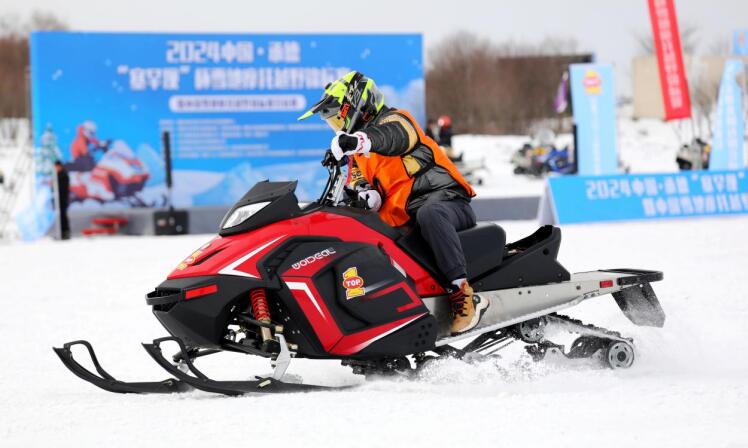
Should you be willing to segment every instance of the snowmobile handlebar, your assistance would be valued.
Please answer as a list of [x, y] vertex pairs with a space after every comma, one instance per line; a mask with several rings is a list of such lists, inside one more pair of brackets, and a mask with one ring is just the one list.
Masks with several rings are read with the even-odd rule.
[[342, 167], [348, 163], [348, 158], [344, 157], [340, 160], [336, 160], [329, 148], [325, 153], [321, 163], [328, 171], [329, 175], [327, 183], [318, 201], [321, 205], [337, 206], [343, 199], [344, 193], [345, 179], [342, 175]]

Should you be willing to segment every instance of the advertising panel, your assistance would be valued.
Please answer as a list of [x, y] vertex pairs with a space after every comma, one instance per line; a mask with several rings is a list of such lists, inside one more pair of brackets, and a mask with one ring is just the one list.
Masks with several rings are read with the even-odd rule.
[[748, 170], [714, 172], [710, 171], [696, 171], [681, 173], [602, 176], [591, 177], [577, 176], [552, 177], [548, 179], [545, 210], [541, 210], [541, 220], [547, 223], [566, 224], [607, 221], [638, 220], [743, 214], [748, 213]]
[[615, 104], [615, 94], [613, 80], [613, 71], [611, 65], [591, 64], [572, 64], [570, 67], [572, 100], [574, 121], [577, 127], [577, 139], [576, 158], [579, 175], [595, 175], [612, 174], [618, 172], [617, 141], [617, 128]]
[[[180, 34], [37, 32], [31, 38], [32, 99], [35, 142], [38, 152], [50, 155], [59, 152], [70, 173], [71, 208], [163, 207], [166, 198], [163, 143], [168, 134], [173, 161], [174, 205], [178, 207], [225, 205], [233, 203], [257, 181], [299, 179], [297, 194], [301, 200], [315, 199], [324, 184], [325, 174], [319, 163], [334, 134], [321, 119], [297, 122], [297, 117], [319, 99], [326, 84], [355, 69], [374, 79], [384, 94], [387, 106], [407, 108], [420, 120], [424, 120], [424, 88], [421, 35], [415, 34], [363, 35]], [[56, 148], [47, 148], [52, 140]]]

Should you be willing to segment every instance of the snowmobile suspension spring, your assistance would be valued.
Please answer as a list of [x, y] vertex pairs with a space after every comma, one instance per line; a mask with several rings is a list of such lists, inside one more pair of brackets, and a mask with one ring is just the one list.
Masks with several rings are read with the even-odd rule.
[[267, 323], [271, 322], [270, 313], [267, 300], [266, 292], [264, 288], [259, 288], [251, 291], [250, 294], [250, 300], [253, 314], [256, 320]]

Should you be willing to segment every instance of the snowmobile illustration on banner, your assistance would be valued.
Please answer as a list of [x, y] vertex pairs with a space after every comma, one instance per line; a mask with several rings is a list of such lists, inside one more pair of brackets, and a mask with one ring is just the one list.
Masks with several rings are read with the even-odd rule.
[[91, 171], [70, 171], [70, 184], [71, 202], [83, 202], [90, 199], [102, 203], [121, 201], [131, 206], [140, 207], [148, 205], [138, 197], [149, 177], [149, 172], [145, 166], [126, 143], [120, 140], [114, 140]]
[[[450, 357], [464, 360], [499, 359], [493, 355], [510, 341], [521, 341], [532, 358], [592, 362], [616, 369], [630, 367], [636, 358], [633, 341], [617, 332], [586, 324], [558, 313], [587, 300], [611, 294], [625, 316], [637, 325], [662, 327], [666, 318], [650, 283], [663, 279], [662, 272], [638, 269], [611, 269], [571, 274], [556, 260], [561, 241], [561, 229], [547, 225], [519, 241], [507, 244], [504, 230], [496, 224], [481, 224], [458, 233], [468, 262], [468, 277], [476, 292], [492, 303], [477, 327], [463, 334], [451, 335], [449, 302], [429, 248], [415, 230], [389, 227], [374, 212], [353, 207], [356, 198], [345, 193], [346, 165], [337, 163], [328, 151], [324, 163], [330, 176], [320, 199], [301, 208], [294, 193], [297, 182], [258, 182], [232, 207], [222, 221], [218, 235], [185, 258], [160, 285], [146, 295], [146, 302], [170, 335], [144, 344], [145, 351], [172, 376], [160, 382], [123, 382], [110, 375], [100, 364], [90, 343], [81, 339], [53, 349], [65, 366], [77, 376], [107, 391], [123, 393], [171, 393], [197, 389], [227, 395], [250, 393], [323, 390], [327, 387], [289, 381], [285, 371], [294, 358], [335, 359], [362, 375], [415, 375], [435, 359]], [[197, 359], [223, 351], [267, 358], [274, 369], [271, 375], [236, 381], [213, 380], [195, 366]], [[560, 330], [579, 335], [568, 350], [548, 339]], [[82, 346], [87, 351], [96, 372], [87, 369], [74, 358], [73, 349]], [[469, 340], [461, 349], [454, 343]]]

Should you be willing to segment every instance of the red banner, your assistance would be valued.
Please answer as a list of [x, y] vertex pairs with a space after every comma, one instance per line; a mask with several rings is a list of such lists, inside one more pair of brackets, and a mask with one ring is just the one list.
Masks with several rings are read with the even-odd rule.
[[680, 38], [675, 11], [674, 0], [648, 0], [651, 21], [653, 32], [654, 43], [658, 60], [659, 72], [665, 112], [665, 120], [689, 118], [691, 114], [690, 99], [683, 61]]

